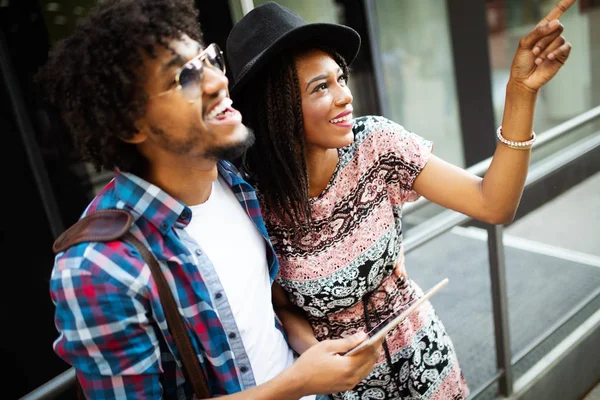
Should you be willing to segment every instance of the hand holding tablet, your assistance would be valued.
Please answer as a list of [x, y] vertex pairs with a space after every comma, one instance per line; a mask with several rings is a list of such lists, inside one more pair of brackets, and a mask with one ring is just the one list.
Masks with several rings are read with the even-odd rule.
[[381, 339], [390, 331], [406, 318], [422, 304], [448, 283], [448, 278], [445, 278], [426, 292], [425, 292], [423, 296], [414, 301], [409, 307], [400, 312], [400, 311], [392, 314], [379, 324], [368, 332], [368, 338], [352, 349], [343, 355], [350, 355], [355, 353]]

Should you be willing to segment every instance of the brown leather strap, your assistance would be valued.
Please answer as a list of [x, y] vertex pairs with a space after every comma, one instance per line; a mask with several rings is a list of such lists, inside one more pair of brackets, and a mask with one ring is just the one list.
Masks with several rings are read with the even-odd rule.
[[80, 219], [60, 235], [53, 243], [53, 249], [54, 253], [59, 253], [76, 244], [83, 242], [103, 242], [115, 240], [123, 236], [131, 227], [133, 223], [133, 218], [130, 213], [124, 210], [116, 209], [106, 209], [93, 212]]
[[142, 243], [129, 232], [124, 235], [124, 239], [135, 246], [149, 266], [153, 277], [156, 283], [161, 303], [163, 307], [169, 329], [173, 337], [185, 370], [187, 377], [190, 381], [198, 399], [210, 398], [210, 392], [206, 380], [184, 324], [172, 293], [156, 259], [143, 243]]

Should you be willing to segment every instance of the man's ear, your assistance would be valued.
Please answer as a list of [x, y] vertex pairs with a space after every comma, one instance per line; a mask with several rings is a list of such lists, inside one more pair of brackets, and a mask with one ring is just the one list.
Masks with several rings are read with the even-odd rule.
[[148, 131], [145, 128], [145, 124], [143, 120], [141, 120], [137, 122], [136, 121], [135, 126], [137, 130], [130, 138], [121, 138], [124, 142], [132, 144], [139, 144], [143, 142], [147, 139], [147, 134], [144, 132]]
[[132, 144], [139, 144], [145, 141], [147, 137], [145, 133], [138, 131], [133, 135], [129, 138], [121, 138], [124, 142]]

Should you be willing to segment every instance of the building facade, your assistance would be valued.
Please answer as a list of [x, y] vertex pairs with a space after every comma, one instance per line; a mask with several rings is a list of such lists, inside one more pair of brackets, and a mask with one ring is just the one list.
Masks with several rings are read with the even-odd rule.
[[[437, 155], [461, 167], [468, 167], [491, 156], [496, 146], [495, 129], [501, 121], [510, 64], [518, 42], [557, 2], [551, 0], [279, 0], [310, 22], [334, 22], [354, 27], [362, 36], [362, 49], [351, 69], [350, 87], [353, 91], [355, 115], [380, 114], [433, 141]], [[32, 78], [55, 42], [70, 32], [76, 22], [96, 3], [92, 0], [0, 0], [0, 50], [2, 114], [0, 130], [9, 141], [2, 146], [8, 180], [4, 187], [6, 210], [3, 232], [5, 254], [18, 248], [14, 262], [5, 262], [14, 291], [3, 290], [3, 309], [8, 315], [8, 328], [3, 329], [3, 352], [11, 362], [9, 381], [24, 395], [69, 368], [51, 350], [57, 335], [53, 321], [53, 309], [48, 292], [48, 281], [53, 262], [52, 243], [65, 227], [76, 221], [86, 204], [111, 176], [105, 172], [97, 173], [80, 160], [66, 129], [42, 107]], [[580, 1], [560, 19], [573, 49], [567, 66], [540, 92], [534, 128], [539, 134], [600, 105], [600, 6], [596, 0]], [[196, 0], [206, 43], [217, 42], [224, 50], [227, 36], [233, 24], [253, 7], [263, 4], [264, 0]], [[568, 183], [559, 177], [524, 198], [521, 214], [538, 207], [598, 171], [598, 164], [587, 159], [570, 166]], [[534, 156], [533, 162], [551, 157], [560, 149], [600, 130], [596, 123], [586, 125]], [[413, 218], [420, 221], [437, 212], [424, 210]]]

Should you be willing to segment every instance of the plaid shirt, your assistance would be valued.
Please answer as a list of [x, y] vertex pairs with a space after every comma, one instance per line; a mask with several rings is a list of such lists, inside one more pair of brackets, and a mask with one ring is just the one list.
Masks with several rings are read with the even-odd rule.
[[[131, 398], [139, 399], [172, 398], [189, 398], [192, 394], [191, 385], [185, 381], [177, 349], [168, 328], [155, 283], [147, 266], [133, 245], [120, 240], [112, 242], [92, 242], [78, 244], [57, 255], [51, 277], [50, 294], [56, 308], [55, 323], [60, 334], [54, 345], [55, 352], [68, 363], [74, 366], [81, 384], [88, 397], [96, 399]], [[236, 329], [234, 320], [224, 318], [229, 307], [222, 287], [209, 286], [205, 272], [215, 274], [214, 269], [199, 247], [191, 247], [183, 229], [190, 221], [192, 210], [157, 187], [134, 175], [116, 170], [114, 178], [95, 198], [84, 214], [101, 209], [125, 209], [131, 212], [135, 221], [131, 232], [149, 247], [159, 262], [184, 318], [192, 343], [201, 363], [213, 394], [231, 394], [255, 385], [252, 373], [240, 336], [230, 340], [226, 334], [229, 328]], [[278, 263], [267, 235], [254, 190], [240, 175], [233, 165], [223, 161], [218, 164], [219, 173], [228, 184], [265, 239], [271, 283], [278, 271]], [[274, 321], [275, 326], [281, 330], [280, 322]]]

